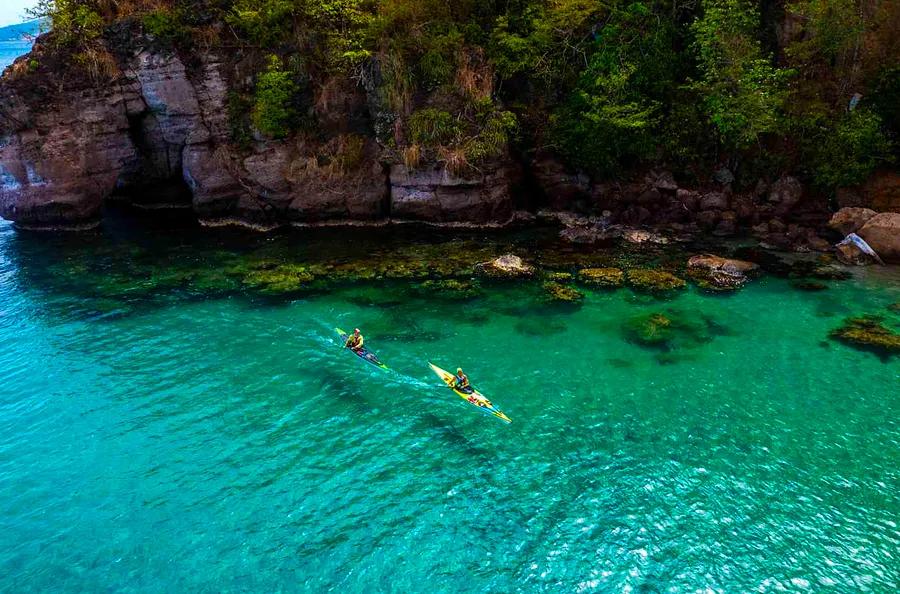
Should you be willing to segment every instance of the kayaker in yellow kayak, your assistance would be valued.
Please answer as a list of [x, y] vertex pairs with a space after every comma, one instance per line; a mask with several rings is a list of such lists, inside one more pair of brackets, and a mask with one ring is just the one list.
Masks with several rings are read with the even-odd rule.
[[356, 328], [353, 333], [353, 334], [348, 337], [345, 346], [358, 353], [363, 347], [364, 343], [364, 339], [360, 332], [359, 328]]
[[463, 373], [462, 369], [458, 367], [456, 374], [454, 387], [461, 390], [468, 388], [470, 384], [467, 375]]

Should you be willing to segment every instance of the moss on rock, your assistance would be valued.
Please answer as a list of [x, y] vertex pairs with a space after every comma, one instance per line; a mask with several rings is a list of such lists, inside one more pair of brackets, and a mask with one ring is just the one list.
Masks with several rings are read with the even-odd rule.
[[615, 288], [624, 285], [625, 275], [621, 269], [612, 267], [606, 267], [604, 268], [584, 268], [578, 272], [578, 277], [581, 282], [594, 286]]
[[542, 286], [546, 294], [551, 301], [572, 303], [579, 302], [584, 299], [584, 294], [573, 287], [557, 282], [552, 281], [545, 282]]
[[830, 337], [849, 345], [860, 349], [872, 351], [884, 356], [900, 355], [900, 333], [895, 332], [883, 325], [883, 318], [876, 316], [861, 316], [846, 319], [843, 325], [830, 333]]
[[267, 267], [250, 271], [242, 277], [242, 284], [256, 289], [263, 293], [272, 294], [294, 293], [313, 288], [316, 277], [308, 271], [306, 267], [295, 264], [280, 264], [273, 267]]
[[632, 341], [645, 346], [658, 347], [667, 347], [669, 342], [672, 340], [673, 328], [672, 320], [663, 314], [659, 313], [654, 313], [649, 315], [639, 316], [631, 319], [626, 323], [624, 328], [626, 336]]
[[671, 273], [665, 271], [648, 269], [633, 269], [628, 271], [627, 278], [630, 285], [636, 290], [654, 293], [663, 293], [683, 289], [686, 285], [685, 281]]
[[565, 272], [547, 272], [544, 276], [545, 280], [553, 282], [562, 283], [569, 283], [573, 281], [574, 277], [571, 273]]
[[466, 300], [474, 298], [481, 294], [481, 288], [479, 284], [475, 282], [455, 279], [445, 279], [443, 280], [428, 280], [414, 286], [415, 292], [427, 296], [437, 296], [441, 298], [453, 300]]

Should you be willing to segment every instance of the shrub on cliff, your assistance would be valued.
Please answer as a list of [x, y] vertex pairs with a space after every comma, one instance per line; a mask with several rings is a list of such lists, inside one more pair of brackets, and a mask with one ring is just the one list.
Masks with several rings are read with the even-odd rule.
[[58, 45], [67, 46], [82, 44], [98, 38], [101, 34], [105, 25], [105, 19], [102, 13], [100, 3], [96, 0], [40, 0], [28, 12], [30, 16], [49, 20], [50, 27], [54, 34], [53, 39]]
[[289, 134], [295, 122], [296, 112], [292, 104], [298, 88], [291, 72], [284, 70], [282, 60], [278, 57], [273, 55], [268, 58], [266, 70], [257, 77], [252, 114], [252, 121], [256, 129], [266, 135], [276, 138], [283, 138]]

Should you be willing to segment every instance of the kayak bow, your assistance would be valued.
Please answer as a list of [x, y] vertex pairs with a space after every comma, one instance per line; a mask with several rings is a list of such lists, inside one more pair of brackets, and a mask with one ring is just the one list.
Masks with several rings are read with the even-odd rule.
[[[388, 370], [389, 368], [378, 359], [376, 355], [367, 348], [364, 347], [358, 351], [350, 349], [356, 356], [381, 369]], [[349, 336], [346, 332], [339, 328], [335, 328], [342, 341], [343, 348], [347, 348], [346, 345]]]
[[468, 402], [479, 409], [500, 419], [511, 424], [511, 420], [501, 411], [494, 406], [486, 397], [470, 386], [465, 389], [459, 389], [455, 386], [456, 380], [454, 375], [429, 362], [429, 365], [436, 375], [455, 393]]

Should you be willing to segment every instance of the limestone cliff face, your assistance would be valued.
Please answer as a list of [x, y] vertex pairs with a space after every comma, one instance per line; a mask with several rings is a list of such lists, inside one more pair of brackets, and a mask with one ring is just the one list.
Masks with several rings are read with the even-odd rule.
[[[249, 147], [236, 147], [230, 137], [228, 110], [229, 81], [236, 75], [233, 64], [215, 52], [199, 56], [188, 68], [176, 54], [138, 47], [119, 63], [121, 74], [105, 84], [68, 80], [63, 91], [53, 91], [53, 81], [13, 80], [9, 72], [0, 83], [0, 215], [26, 228], [86, 227], [98, 222], [105, 199], [116, 196], [145, 208], [190, 207], [201, 221], [211, 225], [239, 223], [265, 229], [281, 225], [383, 220], [389, 218], [435, 222], [501, 223], [513, 213], [509, 188], [515, 169], [510, 163], [500, 162], [481, 172], [459, 178], [430, 163], [417, 172], [392, 163], [376, 140], [375, 119], [371, 114], [372, 98], [352, 80], [340, 81], [329, 104], [317, 115], [325, 132], [313, 138], [299, 136], [281, 140], [255, 138]], [[321, 162], [321, 154], [340, 151], [346, 142], [354, 142], [355, 160], [340, 166]], [[355, 134], [361, 123], [371, 131], [367, 134]]]

